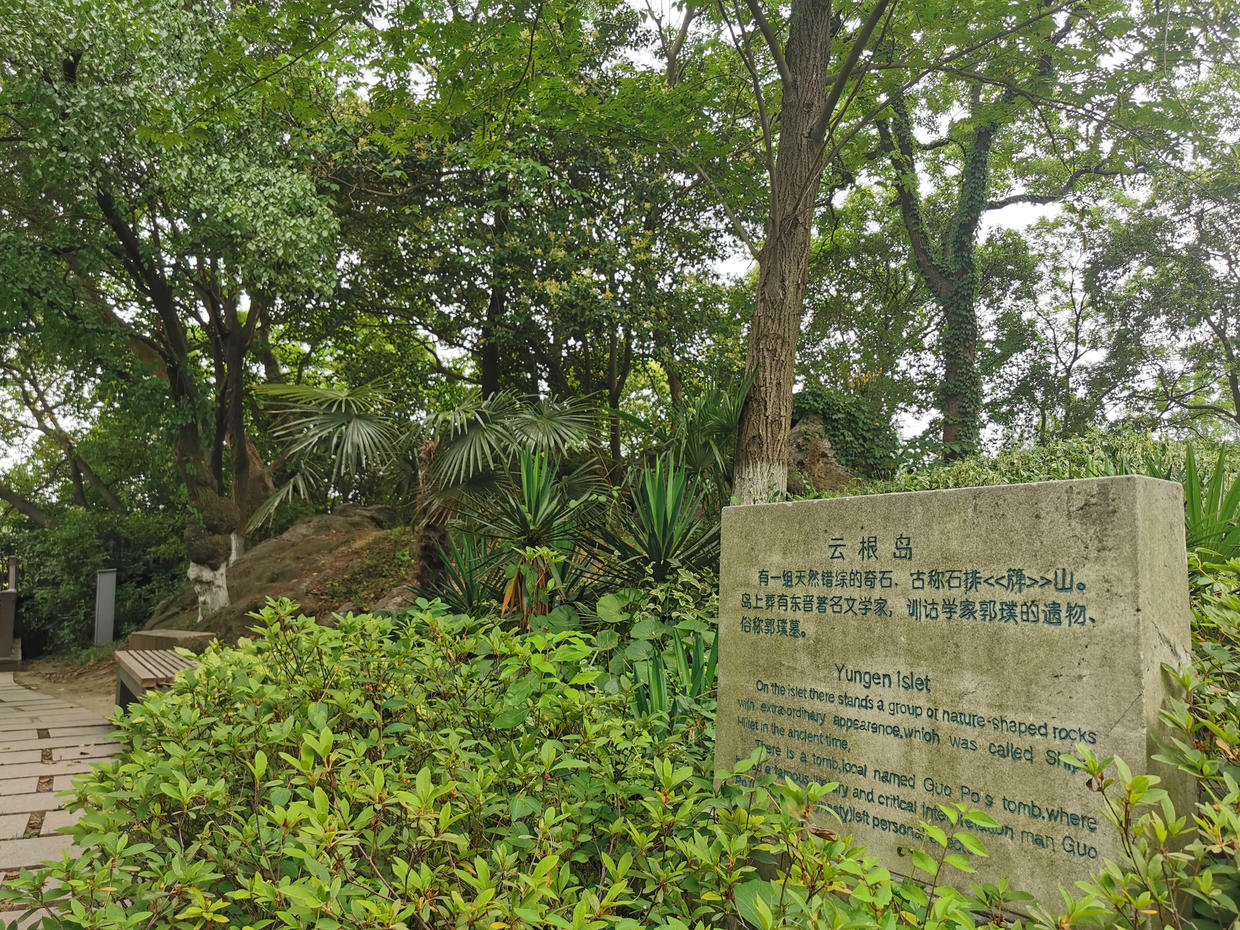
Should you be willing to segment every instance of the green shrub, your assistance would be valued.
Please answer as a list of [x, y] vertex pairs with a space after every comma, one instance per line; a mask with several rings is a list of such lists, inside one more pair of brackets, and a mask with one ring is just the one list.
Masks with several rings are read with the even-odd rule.
[[[48, 896], [68, 898], [52, 925], [73, 928], [323, 927], [402, 928], [697, 928], [732, 926], [967, 926], [986, 901], [947, 891], [932, 897], [830, 831], [809, 828], [807, 818], [835, 786], [775, 786], [767, 776], [713, 790], [709, 731], [698, 722], [699, 739], [663, 740], [628, 714], [629, 695], [602, 686], [606, 673], [594, 665], [594, 640], [579, 633], [521, 635], [431, 607], [400, 618], [346, 617], [333, 629], [321, 628], [283, 601], [263, 611], [260, 636], [233, 649], [213, 648], [165, 694], [154, 693], [119, 721], [127, 750], [79, 784], [74, 806], [86, 811], [73, 833], [82, 855], [0, 887], [4, 907], [35, 908]], [[968, 862], [947, 849], [968, 821], [985, 826], [984, 815], [952, 811], [959, 824], [911, 863], [924, 876]]]
[[1006, 451], [992, 458], [976, 455], [955, 463], [899, 472], [889, 480], [874, 482], [858, 490], [862, 493], [931, 490], [1092, 477], [1115, 474], [1143, 473], [1146, 462], [1152, 456], [1167, 456], [1170, 445], [1154, 441], [1150, 437], [1126, 432], [1115, 434], [1096, 434], [1027, 448]]
[[[35, 909], [52, 897], [68, 898], [48, 928], [474, 927], [495, 930], [543, 927], [690, 930], [792, 927], [933, 928], [1011, 925], [1003, 912], [1027, 900], [1003, 882], [962, 892], [940, 885], [985, 850], [971, 829], [994, 829], [984, 813], [947, 807], [948, 824], [923, 824], [927, 840], [900, 862], [881, 862], [808, 818], [829, 803], [835, 786], [776, 784], [746, 761], [712, 779], [713, 701], [709, 692], [706, 654], [689, 658], [684, 634], [701, 633], [691, 585], [684, 575], [646, 592], [620, 592], [599, 601], [600, 633], [518, 634], [496, 622], [449, 615], [438, 602], [399, 617], [345, 617], [335, 629], [322, 628], [283, 601], [262, 611], [258, 637], [233, 649], [214, 647], [165, 694], [154, 693], [119, 721], [126, 751], [80, 783], [73, 806], [86, 812], [73, 833], [82, 855], [0, 886], [0, 908]], [[1162, 757], [1195, 777], [1202, 797], [1194, 812], [1175, 811], [1153, 777], [1131, 775], [1120, 761], [1081, 756], [1127, 854], [1064, 896], [1059, 914], [1034, 906], [1026, 925], [1045, 929], [1166, 926], [1223, 930], [1240, 917], [1240, 564], [1196, 566], [1209, 583], [1196, 589], [1193, 669], [1180, 672], [1185, 697], [1163, 711], [1173, 737]], [[629, 675], [609, 673], [603, 658], [621, 647], [613, 628], [631, 626], [632, 643], [684, 658], [666, 664], [668, 705], [679, 693], [674, 730], [654, 706], [635, 716]]]

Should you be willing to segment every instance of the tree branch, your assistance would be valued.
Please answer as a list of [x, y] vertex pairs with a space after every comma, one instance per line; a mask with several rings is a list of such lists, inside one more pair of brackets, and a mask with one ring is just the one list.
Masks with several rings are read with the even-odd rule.
[[[762, 9], [759, 0], [744, 0], [754, 18], [755, 22], [763, 36], [785, 87], [791, 87], [793, 82], [779, 39]], [[880, 4], [885, 4], [888, 0], [880, 0]]]
[[1086, 176], [1109, 177], [1119, 176], [1130, 173], [1119, 169], [1108, 169], [1101, 166], [1091, 166], [1073, 171], [1065, 182], [1053, 192], [1042, 194], [1017, 194], [987, 203], [986, 210], [997, 210], [1017, 203], [1040, 204], [1056, 203], [1073, 191], [1077, 182]]
[[839, 154], [847, 143], [891, 106], [897, 96], [902, 96], [904, 91], [914, 86], [925, 77], [937, 70], [946, 70], [945, 65], [966, 57], [981, 49], [1065, 9], [1073, 0], [1065, 0], [1053, 6], [1045, 8], [1035, 15], [1021, 22], [1005, 28], [955, 53], [940, 61], [924, 67], [898, 88], [879, 101], [856, 122], [849, 131], [824, 154], [824, 160], [829, 161]]
[[893, 106], [895, 117], [893, 121], [881, 120], [877, 123], [881, 147], [888, 155], [894, 171], [894, 184], [897, 198], [915, 260], [937, 297], [944, 298], [949, 294], [953, 286], [948, 272], [941, 264], [925, 231], [916, 184], [917, 179], [912, 136], [903, 102], [903, 97], [899, 96]]
[[680, 157], [690, 164], [706, 184], [710, 187], [733, 229], [733, 231], [746, 247], [755, 261], [759, 258], [760, 250], [740, 221], [717, 186], [701, 164], [687, 155], [678, 145], [671, 143], [672, 147], [676, 150]]
[[676, 86], [680, 81], [679, 56], [685, 43], [691, 23], [700, 8], [693, 4], [689, 4], [686, 8], [685, 16], [671, 47], [667, 52], [667, 59], [666, 78], [669, 86]]
[[43, 528], [54, 528], [58, 526], [60, 519], [24, 496], [3, 482], [0, 482], [0, 500], [5, 502]]
[[816, 145], [825, 145], [828, 127], [845, 85], [854, 70], [872, 35], [881, 20], [890, 0], [878, 0], [867, 19], [854, 39], [848, 56], [833, 83], [828, 98], [814, 123], [810, 133], [810, 140]]

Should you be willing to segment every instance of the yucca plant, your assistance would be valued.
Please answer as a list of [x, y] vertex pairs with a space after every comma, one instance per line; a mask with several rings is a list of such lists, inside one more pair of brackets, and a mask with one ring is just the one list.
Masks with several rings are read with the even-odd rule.
[[1205, 550], [1228, 561], [1240, 556], [1240, 479], [1231, 478], [1225, 451], [1220, 450], [1212, 471], [1207, 474], [1198, 465], [1193, 448], [1190, 444], [1186, 451], [1183, 482], [1185, 502], [1186, 540], [1189, 551]]
[[615, 552], [613, 568], [625, 582], [640, 583], [648, 577], [657, 583], [665, 580], [679, 567], [702, 569], [711, 567], [719, 554], [719, 519], [713, 509], [704, 505], [698, 479], [669, 459], [659, 457], [653, 465], [630, 472], [631, 508], [624, 511], [622, 531], [604, 530], [603, 541]]
[[714, 690], [718, 655], [718, 637], [713, 635], [709, 648], [702, 633], [694, 632], [691, 645], [675, 630], [671, 645], [673, 678], [669, 680], [667, 663], [662, 652], [657, 652], [649, 659], [636, 663], [634, 670], [635, 679], [634, 700], [638, 716], [666, 720], [666, 732], [673, 732], [679, 718], [690, 708], [700, 710], [698, 702]]
[[446, 547], [435, 543], [442, 567], [442, 575], [432, 587], [409, 586], [410, 590], [429, 601], [438, 597], [455, 612], [475, 616], [484, 615], [502, 600], [504, 592], [504, 573], [502, 565], [496, 558], [492, 542], [486, 538], [467, 532], [457, 532], [448, 535]]
[[570, 499], [559, 477], [557, 463], [544, 454], [524, 450], [519, 453], [516, 474], [513, 482], [475, 500], [464, 509], [479, 532], [497, 542], [517, 547], [562, 547], [572, 545], [577, 515], [592, 506], [589, 496]]
[[[553, 602], [571, 603], [581, 598], [591, 581], [597, 580], [590, 551], [595, 522], [603, 510], [602, 488], [586, 467], [562, 475], [558, 463], [544, 454], [524, 450], [519, 454], [515, 473], [489, 493], [469, 495], [462, 509], [463, 522], [490, 543], [486, 558], [507, 577], [504, 614], [517, 608], [528, 621], [526, 606], [537, 603], [550, 610]], [[537, 591], [541, 579], [554, 586], [555, 591]], [[530, 561], [528, 553], [553, 554]]]

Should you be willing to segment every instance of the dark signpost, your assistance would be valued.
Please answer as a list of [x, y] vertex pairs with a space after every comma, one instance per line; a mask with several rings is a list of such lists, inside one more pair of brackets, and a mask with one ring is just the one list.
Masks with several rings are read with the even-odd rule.
[[0, 671], [12, 671], [20, 665], [20, 642], [14, 638], [17, 598], [17, 569], [19, 560], [17, 556], [9, 556], [7, 562], [7, 587], [0, 591]]

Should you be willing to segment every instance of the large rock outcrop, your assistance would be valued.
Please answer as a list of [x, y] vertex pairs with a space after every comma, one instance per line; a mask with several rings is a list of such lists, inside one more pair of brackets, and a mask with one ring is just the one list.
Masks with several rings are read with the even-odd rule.
[[[412, 593], [405, 599], [397, 554], [404, 542], [395, 536], [408, 530], [390, 529], [394, 516], [385, 508], [368, 508], [346, 505], [327, 515], [317, 515], [302, 520], [282, 534], [259, 543], [229, 564], [227, 578], [231, 604], [198, 621], [197, 599], [191, 584], [159, 606], [145, 629], [173, 628], [206, 630], [231, 641], [254, 625], [248, 614], [262, 607], [268, 598], [288, 597], [301, 605], [304, 612], [327, 620], [336, 611], [402, 607], [413, 601]], [[365, 603], [359, 603], [357, 576], [373, 574], [382, 590]], [[411, 576], [413, 565], [409, 559], [407, 567]]]
[[811, 413], [797, 421], [791, 430], [788, 483], [788, 493], [795, 496], [840, 489], [848, 485], [853, 479], [851, 472], [837, 462], [831, 443], [826, 433], [822, 417]]

